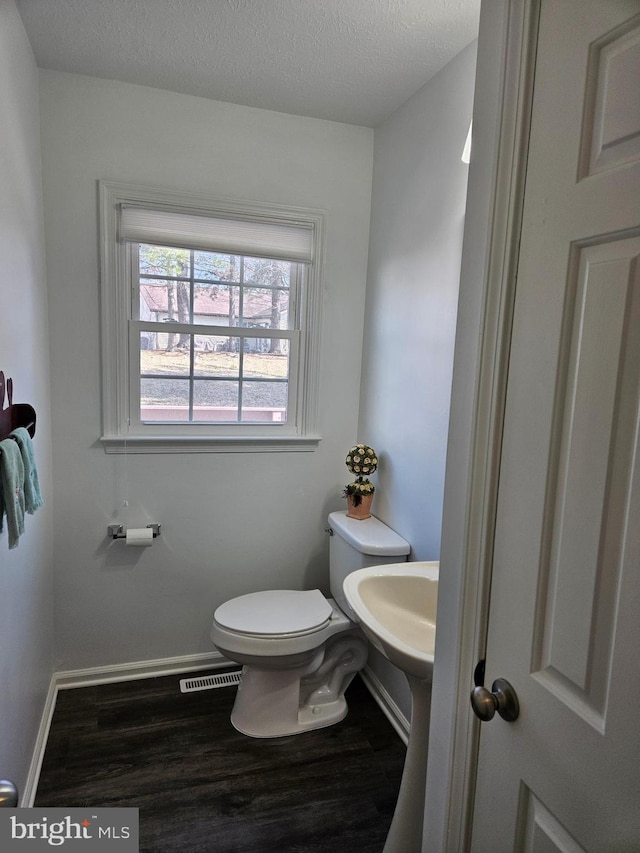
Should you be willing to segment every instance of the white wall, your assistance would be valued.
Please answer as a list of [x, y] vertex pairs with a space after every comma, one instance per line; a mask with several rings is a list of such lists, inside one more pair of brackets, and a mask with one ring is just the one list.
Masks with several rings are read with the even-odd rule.
[[[474, 41], [375, 131], [374, 169], [363, 370], [358, 439], [374, 446], [380, 458], [373, 512], [412, 544], [411, 560], [439, 559], [447, 437], [468, 167], [460, 161], [472, 113], [476, 47]], [[369, 664], [409, 717], [410, 699], [404, 676], [373, 653]]]
[[[50, 297], [55, 505], [56, 647], [58, 669], [72, 669], [211, 652], [209, 629], [214, 607], [230, 597], [262, 588], [328, 586], [328, 543], [324, 529], [328, 511], [344, 507], [340, 492], [346, 479], [345, 452], [356, 439], [374, 133], [368, 129], [237, 106], [110, 81], [45, 71], [40, 76], [47, 263]], [[314, 452], [106, 456], [101, 445], [97, 179], [131, 182], [219, 196], [322, 208], [328, 212], [323, 316], [320, 449]], [[133, 527], [152, 521], [162, 523], [162, 536], [150, 548], [133, 550], [106, 539], [107, 523], [123, 517], [122, 500], [129, 500], [129, 522]]]
[[9, 777], [23, 790], [52, 670], [53, 626], [51, 461], [47, 305], [44, 259], [38, 95], [38, 78], [33, 56], [13, 0], [1, 0], [0, 5], [0, 287], [0, 369], [14, 381], [14, 402], [31, 402], [38, 416], [34, 447], [46, 506], [25, 520], [25, 531], [16, 548], [9, 551], [6, 528], [0, 535], [0, 621], [2, 640], [0, 647], [0, 777]]

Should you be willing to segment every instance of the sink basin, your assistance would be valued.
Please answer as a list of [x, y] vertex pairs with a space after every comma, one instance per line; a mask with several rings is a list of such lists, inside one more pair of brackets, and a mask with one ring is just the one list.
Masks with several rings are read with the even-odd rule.
[[344, 590], [348, 601], [369, 640], [384, 656], [410, 676], [431, 681], [434, 655], [439, 566], [438, 562], [405, 562], [359, 569], [347, 576], [344, 582]]

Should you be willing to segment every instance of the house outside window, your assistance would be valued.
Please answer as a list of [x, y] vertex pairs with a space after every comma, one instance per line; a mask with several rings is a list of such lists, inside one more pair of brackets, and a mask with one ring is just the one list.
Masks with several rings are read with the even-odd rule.
[[100, 182], [102, 255], [103, 369], [104, 432], [102, 440], [107, 452], [254, 450], [308, 450], [317, 446], [318, 351], [323, 214], [317, 211], [187, 197], [171, 192]]

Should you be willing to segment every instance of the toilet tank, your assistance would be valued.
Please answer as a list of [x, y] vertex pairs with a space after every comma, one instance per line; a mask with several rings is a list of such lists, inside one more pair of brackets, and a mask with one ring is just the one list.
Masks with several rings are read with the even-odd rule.
[[343, 582], [347, 575], [360, 568], [406, 561], [410, 548], [409, 543], [378, 519], [372, 516], [368, 519], [360, 520], [347, 517], [346, 511], [330, 513], [328, 519], [331, 534], [330, 543], [330, 588], [332, 596], [343, 612], [353, 618], [343, 590]]

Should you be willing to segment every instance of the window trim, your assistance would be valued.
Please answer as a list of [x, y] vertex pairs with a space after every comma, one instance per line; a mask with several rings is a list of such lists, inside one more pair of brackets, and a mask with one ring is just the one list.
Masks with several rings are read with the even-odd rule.
[[[320, 341], [325, 222], [326, 214], [322, 210], [209, 197], [129, 184], [99, 181], [101, 322], [103, 434], [100, 439], [106, 453], [126, 453], [309, 451], [316, 449], [321, 439], [318, 430], [318, 403], [320, 380]], [[292, 377], [297, 387], [295, 411], [289, 413], [288, 424], [264, 426], [233, 424], [233, 433], [220, 434], [220, 430], [200, 431], [187, 427], [189, 434], [173, 434], [167, 430], [149, 428], [164, 426], [159, 424], [147, 425], [143, 434], [133, 434], [129, 428], [130, 395], [129, 354], [131, 292], [129, 288], [128, 251], [118, 237], [119, 209], [126, 204], [155, 206], [187, 214], [222, 216], [268, 223], [302, 225], [313, 230], [312, 263], [308, 266], [305, 292], [299, 309], [302, 328], [298, 365], [291, 365]]]

